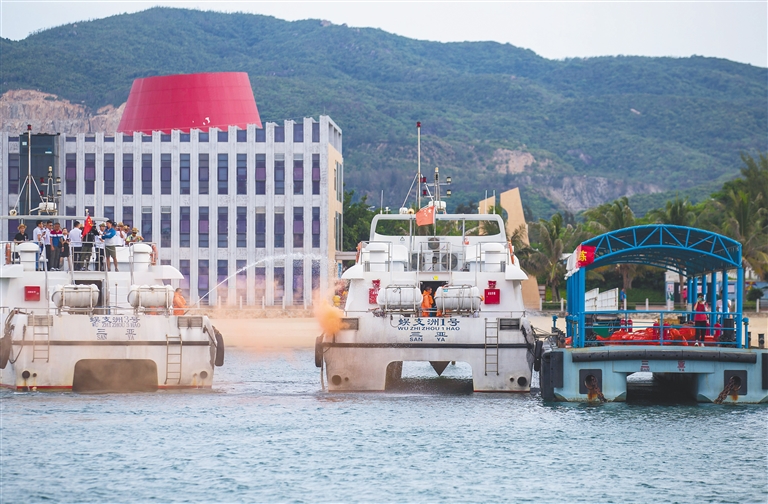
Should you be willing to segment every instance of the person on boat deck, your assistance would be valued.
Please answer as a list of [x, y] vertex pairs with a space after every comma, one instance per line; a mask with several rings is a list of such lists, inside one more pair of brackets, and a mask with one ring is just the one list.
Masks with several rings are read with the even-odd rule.
[[46, 254], [46, 262], [45, 269], [50, 272], [53, 266], [52, 257], [53, 253], [52, 240], [51, 233], [53, 229], [53, 223], [50, 219], [44, 228], [43, 238], [45, 246]]
[[50, 270], [58, 271], [60, 262], [62, 241], [61, 238], [63, 233], [59, 222], [56, 222], [53, 226], [53, 228], [50, 232], [51, 243], [50, 252]]
[[[26, 226], [24, 223], [20, 223], [18, 227], [18, 232], [14, 238], [14, 243], [18, 244], [29, 240], [29, 238], [26, 234]], [[20, 260], [19, 256], [17, 252], [15, 252], [15, 246], [14, 244], [13, 262], [17, 264]]]
[[70, 250], [69, 233], [66, 227], [62, 230], [61, 243], [61, 260], [59, 266], [61, 268], [63, 263], [63, 271], [69, 271], [69, 262]]
[[44, 250], [44, 242], [43, 237], [45, 233], [44, 228], [44, 224], [42, 220], [38, 220], [36, 223], [36, 226], [33, 230], [32, 237], [33, 241], [37, 244], [40, 250], [36, 254], [36, 270], [41, 270], [40, 259], [41, 252]]
[[434, 316], [435, 312], [433, 307], [434, 301], [432, 295], [432, 288], [428, 286], [423, 292], [422, 309], [422, 316], [427, 317]]
[[106, 270], [111, 272], [110, 263], [110, 258], [116, 272], [118, 271], [117, 264], [116, 249], [119, 238], [116, 229], [113, 227], [114, 223], [110, 220], [106, 220], [106, 228], [103, 232], [102, 238], [103, 238], [105, 246], [105, 252]]
[[82, 267], [82, 262], [80, 251], [81, 253], [83, 235], [82, 234], [81, 223], [78, 221], [74, 221], [72, 229], [69, 236], [70, 246], [70, 252], [72, 256], [73, 266], [75, 271], [79, 271]]
[[178, 316], [186, 314], [187, 305], [185, 299], [183, 296], [181, 287], [175, 290], [173, 301], [173, 307], [174, 309], [173, 314]]
[[135, 227], [133, 227], [130, 234], [126, 238], [126, 243], [132, 244], [135, 243], [143, 241], [143, 237], [138, 234], [139, 230]]
[[695, 333], [696, 342], [695, 342], [694, 346], [703, 346], [705, 338], [707, 323], [707, 316], [704, 312], [708, 312], [708, 308], [704, 300], [704, 295], [699, 295], [696, 303], [693, 309], [695, 313], [694, 317]]

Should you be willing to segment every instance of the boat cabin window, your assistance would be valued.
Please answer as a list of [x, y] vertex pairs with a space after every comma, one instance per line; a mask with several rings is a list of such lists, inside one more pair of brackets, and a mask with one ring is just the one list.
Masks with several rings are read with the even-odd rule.
[[495, 236], [503, 233], [497, 220], [479, 218], [470, 220], [466, 219], [447, 219], [437, 218], [435, 225], [417, 226], [413, 217], [408, 218], [392, 219], [379, 219], [376, 224], [375, 233], [380, 236], [408, 236], [412, 234], [416, 236]]

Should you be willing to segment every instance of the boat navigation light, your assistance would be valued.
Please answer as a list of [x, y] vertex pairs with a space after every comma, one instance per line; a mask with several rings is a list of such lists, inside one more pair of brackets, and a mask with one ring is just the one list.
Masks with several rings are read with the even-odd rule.
[[450, 176], [446, 177], [446, 182], [447, 184], [451, 184], [451, 180], [452, 180]]
[[446, 193], [445, 195], [446, 197], [450, 197], [452, 193], [452, 190], [450, 189], [446, 189]]

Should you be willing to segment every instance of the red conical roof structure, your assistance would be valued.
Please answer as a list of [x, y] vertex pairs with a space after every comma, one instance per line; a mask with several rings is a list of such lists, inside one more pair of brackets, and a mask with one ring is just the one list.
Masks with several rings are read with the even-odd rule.
[[148, 135], [157, 130], [167, 134], [174, 129], [187, 132], [192, 128], [207, 131], [212, 128], [226, 130], [228, 126], [236, 126], [244, 130], [248, 124], [255, 124], [258, 128], [262, 126], [248, 75], [243, 72], [220, 72], [152, 77], [135, 79], [117, 131], [123, 133], [141, 132]]

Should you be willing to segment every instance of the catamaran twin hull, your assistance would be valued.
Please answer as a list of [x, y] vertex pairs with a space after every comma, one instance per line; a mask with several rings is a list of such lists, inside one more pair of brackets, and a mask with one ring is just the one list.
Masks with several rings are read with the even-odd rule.
[[16, 312], [7, 317], [2, 345], [9, 348], [7, 365], [0, 372], [0, 381], [4, 387], [22, 390], [73, 389], [77, 391], [142, 391], [163, 388], [198, 388], [211, 387], [217, 350], [215, 331], [202, 316], [126, 315], [87, 315], [83, 314], [39, 315]]

